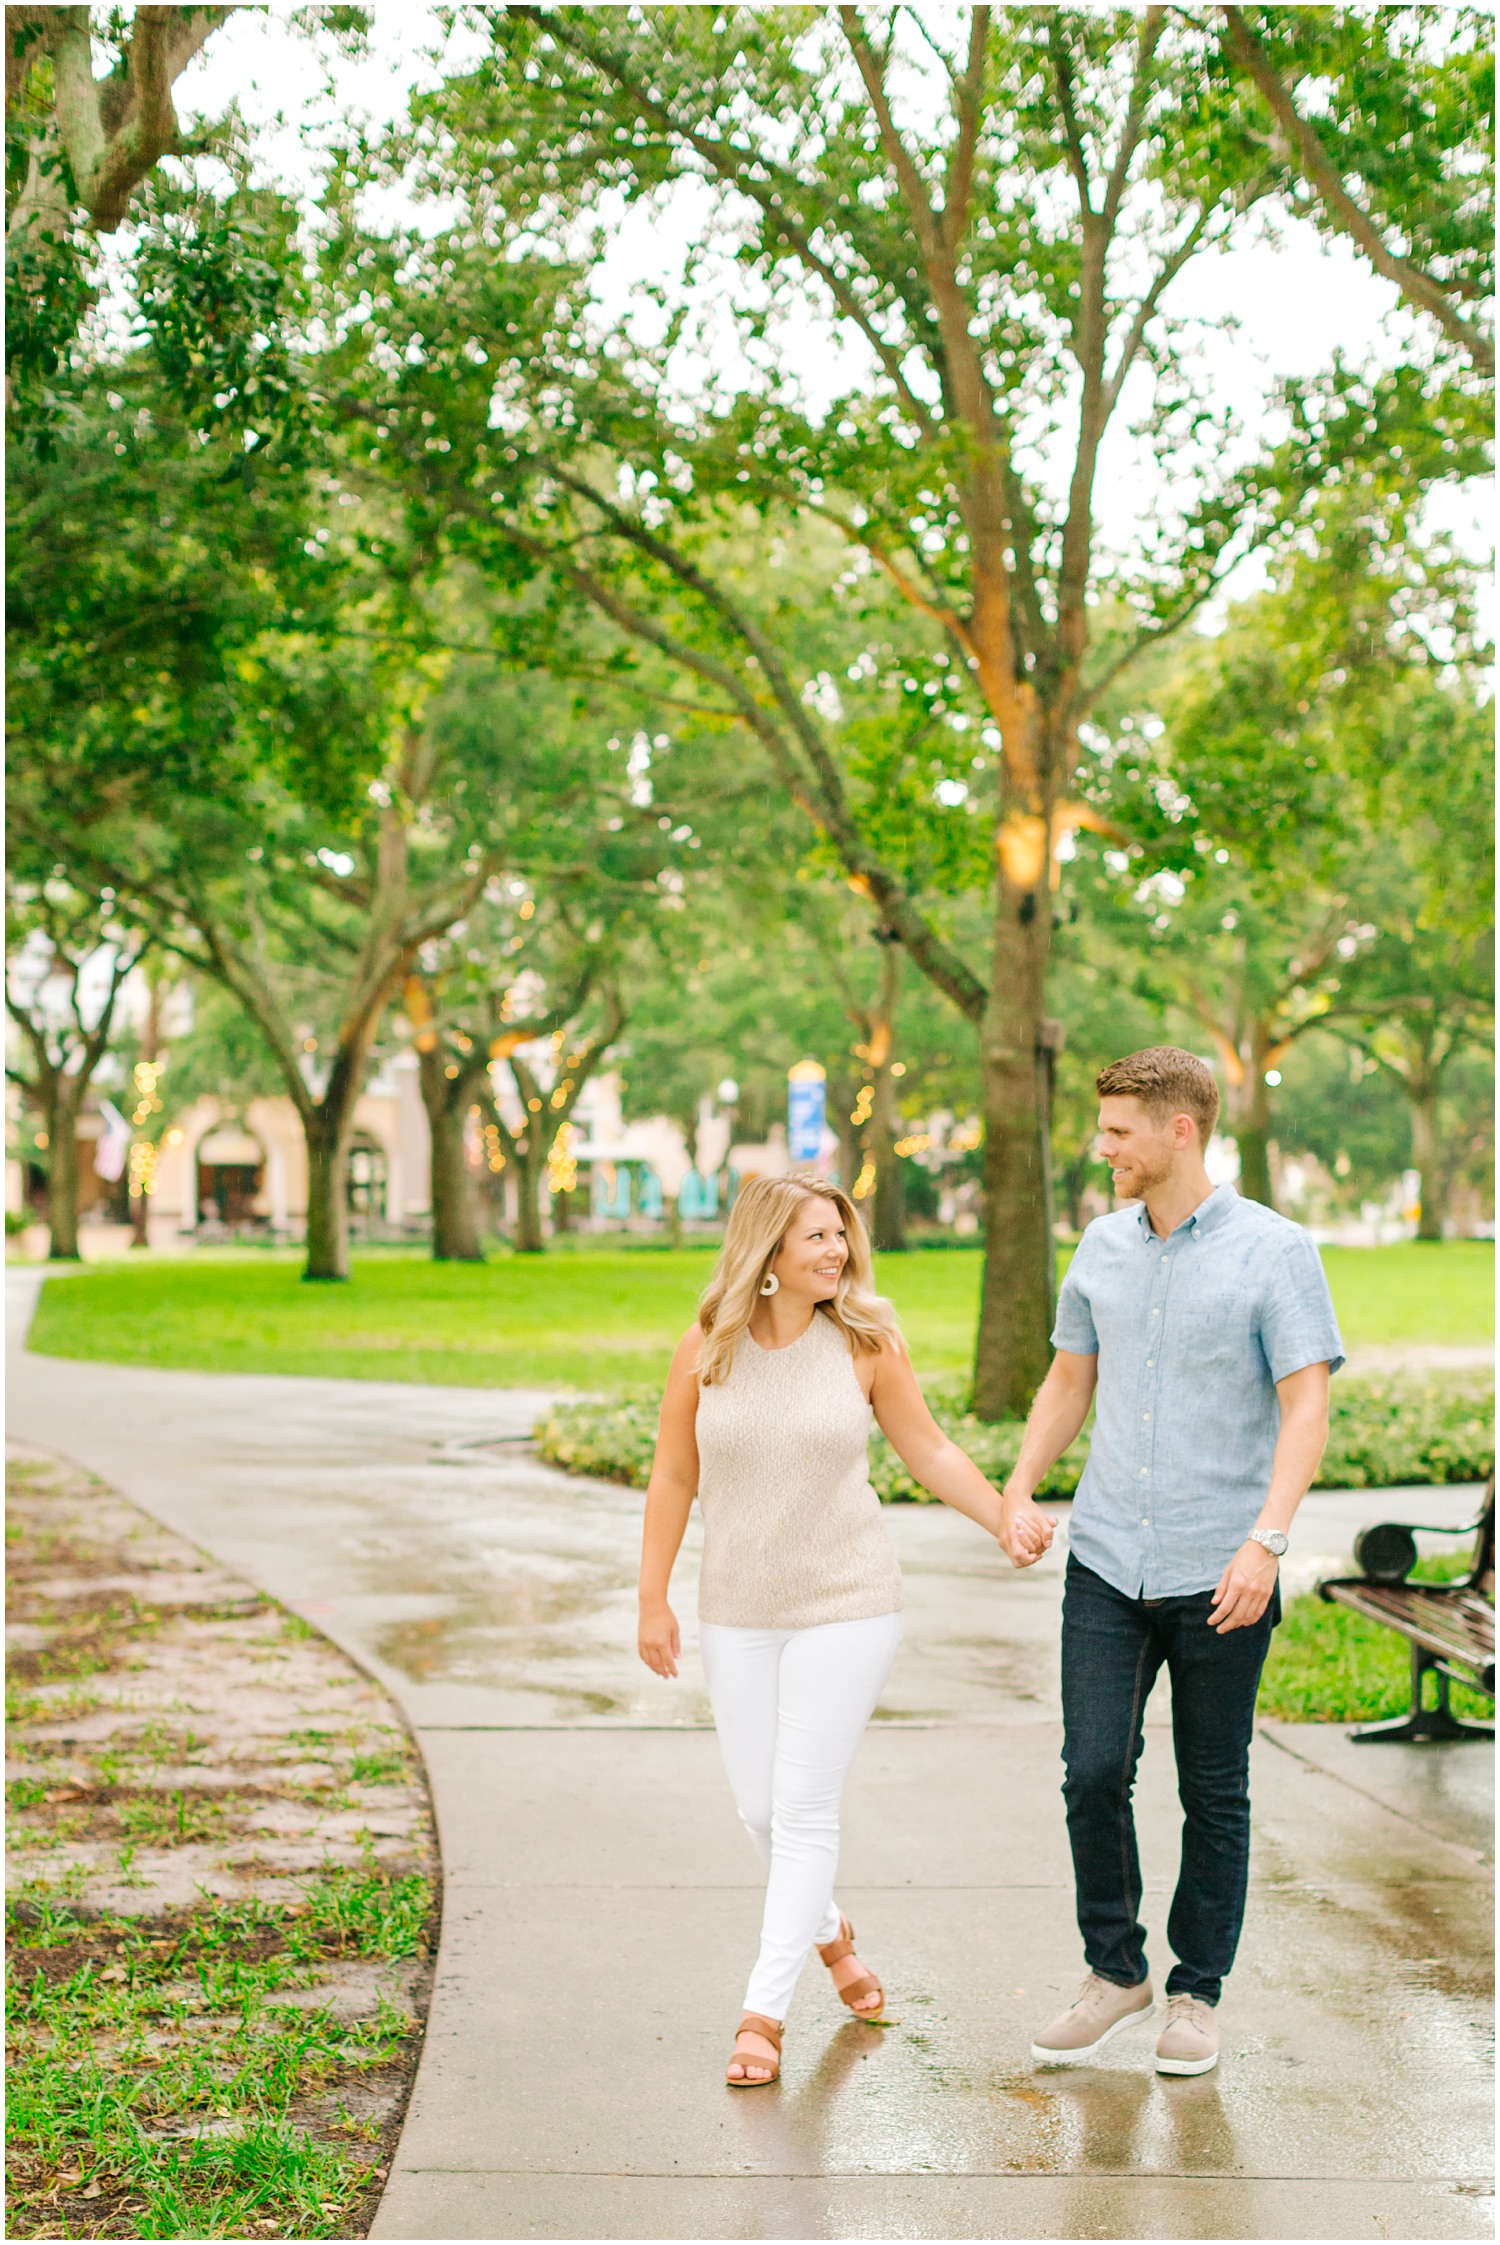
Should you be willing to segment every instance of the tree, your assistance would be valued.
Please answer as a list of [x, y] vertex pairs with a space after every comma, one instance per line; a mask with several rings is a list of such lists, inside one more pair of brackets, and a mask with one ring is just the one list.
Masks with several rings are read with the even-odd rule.
[[6, 1007], [28, 1053], [31, 1067], [7, 1066], [7, 1077], [20, 1085], [24, 1098], [41, 1112], [46, 1135], [49, 1260], [78, 1260], [78, 1125], [87, 1092], [110, 1045], [121, 990], [146, 951], [148, 939], [107, 893], [89, 894], [54, 874], [29, 881], [21, 878], [7, 893]]
[[[128, 213], [132, 199], [165, 154], [185, 152], [173, 101], [173, 84], [216, 27], [233, 11], [227, 7], [140, 6], [125, 27], [119, 11], [76, 6], [17, 5], [6, 8], [7, 388], [13, 431], [47, 450], [61, 415], [69, 360], [85, 315], [97, 301], [97, 235], [115, 233]], [[114, 46], [114, 64], [101, 80], [92, 75], [95, 41]]]
[[[1241, 606], [1222, 635], [1186, 656], [1147, 710], [1123, 715], [1113, 737], [1095, 736], [1095, 792], [1135, 841], [1134, 851], [1106, 853], [1127, 922], [1123, 951], [1141, 958], [1128, 916], [1146, 941], [1136, 986], [1167, 1000], [1213, 1039], [1226, 1087], [1226, 1121], [1240, 1152], [1242, 1193], [1270, 1204], [1273, 1094], [1292, 1043], [1313, 1027], [1350, 1018], [1402, 916], [1441, 884], [1458, 891], [1453, 913], [1472, 947], [1483, 878], [1453, 881], [1453, 816], [1469, 829], [1484, 814], [1486, 785], [1468, 688], [1443, 684], [1430, 647], [1440, 641], [1462, 662], [1475, 650], [1469, 582], [1439, 541], [1421, 541], [1411, 525], [1409, 494], [1390, 512], [1349, 491], [1328, 502], [1316, 545], [1287, 562], [1273, 591]], [[1437, 982], [1446, 986], [1445, 1006], [1472, 1017], [1474, 980], [1451, 951], [1407, 1004], [1430, 1026]], [[1426, 890], [1410, 876], [1423, 853], [1432, 868]], [[1429, 808], [1425, 826], [1414, 815], [1419, 797]], [[1407, 879], [1392, 878], [1405, 850]]]
[[1359, 949], [1328, 1024], [1401, 1087], [1410, 1107], [1411, 1165], [1422, 1177], [1418, 1237], [1433, 1241], [1443, 1237], [1446, 1160], [1440, 1124], [1440, 1103], [1450, 1068], [1465, 1051], [1493, 1041], [1494, 963], [1492, 928], [1494, 801], [1490, 711], [1478, 702], [1463, 674], [1448, 680], [1417, 680], [1388, 713], [1383, 754], [1369, 778], [1367, 814], [1382, 841], [1362, 903], [1371, 924], [1371, 940]]
[[17, 551], [12, 627], [25, 638], [14, 674], [12, 818], [31, 849], [114, 891], [162, 944], [230, 990], [260, 1026], [303, 1124], [309, 1159], [308, 1276], [348, 1275], [344, 1167], [355, 1105], [382, 1008], [423, 942], [459, 918], [500, 862], [492, 850], [510, 801], [496, 802], [492, 745], [466, 780], [425, 716], [452, 658], [430, 645], [420, 579], [339, 523], [339, 488], [273, 462], [246, 481], [212, 444], [197, 447], [139, 361], [115, 375], [140, 401], [133, 417], [102, 371], [64, 448], [22, 460], [13, 495], [30, 523], [50, 514], [48, 541], [29, 534]]
[[[1304, 180], [1323, 225], [1344, 236], [1488, 378], [1495, 374], [1494, 346], [1466, 308], [1485, 301], [1493, 289], [1493, 19], [1475, 10], [1455, 10], [1436, 52], [1421, 19], [1391, 8], [1371, 16], [1329, 7], [1276, 7], [1251, 10], [1224, 6], [1225, 44], [1233, 65], [1251, 79], [1273, 116], [1275, 152], [1294, 182]], [[1299, 81], [1316, 87], [1321, 117], [1297, 105]]]
[[274, 1096], [282, 1089], [280, 1076], [253, 1021], [224, 987], [207, 977], [183, 975], [180, 963], [157, 947], [141, 962], [147, 1001], [133, 1024], [117, 1040], [107, 1063], [117, 1066], [122, 1100], [133, 1132], [129, 1158], [128, 1204], [135, 1248], [148, 1246], [150, 1202], [156, 1190], [160, 1147], [182, 1116], [202, 1098], [213, 1099], [224, 1113], [242, 1112], [253, 1099]]
[[[534, 386], [511, 377], [503, 437], [485, 462], [485, 517], [556, 586], [590, 603], [743, 726], [912, 962], [979, 1030], [986, 1141], [986, 1270], [975, 1376], [980, 1410], [1022, 1410], [1047, 1364], [1052, 1284], [1046, 1157], [1048, 862], [1069, 805], [1080, 723], [1124, 662], [1194, 614], [1233, 555], [1285, 507], [1261, 472], [1211, 488], [1212, 416], [1191, 386], [1163, 300], [1194, 257], [1226, 239], [1276, 176], [1204, 29], [1153, 6], [1133, 19], [1064, 8], [967, 11], [936, 28], [904, 13], [657, 9], [642, 17], [563, 7], [493, 11], [494, 59], [419, 105], [417, 145], [434, 185], [461, 193], [466, 216], [434, 246], [460, 286], [469, 245], [562, 227], [609, 196], [641, 201], [689, 178], [733, 233], [745, 286], [729, 302], [752, 364], [776, 347], [778, 309], [791, 302], [864, 353], [852, 385], [816, 419], [771, 377], [727, 402], [675, 394], [672, 375], [697, 263], [653, 347], [636, 321], [599, 354], [560, 328]], [[944, 940], [926, 898], [886, 839], [796, 650], [806, 619], [791, 627], [737, 564], [739, 542], [756, 527], [806, 542], [814, 531], [908, 608], [926, 638], [902, 666], [910, 694], [991, 721], [1000, 753], [983, 852], [994, 908], [982, 971]], [[1094, 507], [1102, 444], [1131, 381], [1144, 399], [1156, 378], [1148, 439], [1181, 466], [1196, 446], [1205, 472], [1180, 520], [1162, 520], [1141, 572], [1127, 585], [1095, 553]], [[862, 678], [869, 604], [855, 585], [837, 680]], [[1067, 447], [1066, 498], [1054, 505], [1031, 463], [1051, 443]], [[1121, 628], [1091, 647], [1097, 592], [1115, 583]], [[712, 280], [721, 315], [734, 279], [719, 267]], [[827, 569], [825, 609], [837, 600], [842, 564]]]
[[[16, 5], [6, 8], [6, 108], [8, 125], [18, 111], [37, 127], [29, 148], [26, 182], [7, 223], [12, 235], [49, 221], [60, 230], [70, 223], [75, 203], [97, 231], [111, 234], [121, 225], [136, 189], [164, 155], [182, 152], [184, 146], [173, 101], [173, 84], [213, 32], [234, 11], [229, 7], [138, 6], [124, 31], [111, 21], [96, 26], [93, 10], [85, 6]], [[118, 39], [117, 59], [104, 79], [93, 75], [93, 44], [100, 34]]]
[[[434, 1259], [483, 1261], [480, 1212], [466, 1152], [467, 1125], [487, 1117], [496, 1142], [491, 1168], [512, 1167], [517, 1182], [517, 1248], [541, 1252], [540, 1184], [550, 1153], [542, 1125], [512, 1130], [496, 1101], [493, 1070], [508, 1062], [524, 1112], [542, 1114], [549, 1103], [521, 1053], [556, 1038], [568, 1052], [545, 1091], [556, 1096], [557, 1130], [570, 1120], [576, 1097], [625, 1020], [600, 924], [592, 945], [564, 921], [560, 930], [535, 926], [536, 904], [527, 883], [515, 880], [496, 887], [501, 910], [461, 932], [465, 940], [430, 946], [425, 971], [406, 980], [405, 1007], [419, 1064], [419, 1084], [429, 1126]], [[596, 985], [607, 980], [602, 1026], [596, 1038], [581, 1036], [576, 1026]]]
[[541, 1253], [545, 1244], [541, 1221], [541, 1190], [544, 1177], [557, 1197], [574, 1191], [577, 1168], [569, 1151], [574, 1107], [584, 1086], [621, 1035], [627, 1018], [618, 987], [612, 979], [601, 978], [593, 1025], [583, 1028], [583, 1007], [576, 1004], [566, 1025], [549, 1033], [546, 1060], [503, 1031], [495, 1040], [513, 1081], [520, 1117], [512, 1124], [490, 1076], [486, 1076], [479, 1104], [516, 1175], [517, 1212], [514, 1246], [517, 1253]]

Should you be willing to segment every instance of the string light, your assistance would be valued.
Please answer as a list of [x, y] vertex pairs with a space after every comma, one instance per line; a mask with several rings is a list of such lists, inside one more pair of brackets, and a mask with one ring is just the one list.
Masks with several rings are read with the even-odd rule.
[[875, 1163], [867, 1159], [853, 1187], [853, 1199], [861, 1200], [868, 1196], [874, 1188], [876, 1177]]
[[573, 1192], [577, 1182], [577, 1162], [570, 1150], [576, 1129], [570, 1122], [564, 1122], [559, 1127], [548, 1158], [547, 1169], [548, 1184], [554, 1194]]
[[506, 1160], [497, 1126], [492, 1122], [484, 1127], [483, 1138], [486, 1162], [490, 1170], [498, 1174], [506, 1165]]
[[869, 1118], [873, 1109], [874, 1095], [873, 1086], [866, 1084], [859, 1091], [854, 1109], [851, 1111], [850, 1122], [857, 1127], [863, 1125]]
[[166, 1065], [165, 1061], [154, 1062], [142, 1061], [133, 1066], [132, 1079], [139, 1099], [132, 1116], [132, 1123], [138, 1128], [148, 1122], [151, 1115], [162, 1111], [163, 1105], [157, 1089], [160, 1077]]
[[896, 1142], [894, 1150], [899, 1157], [906, 1158], [928, 1149], [932, 1143], [929, 1133], [922, 1132], [913, 1134]]
[[152, 1195], [157, 1187], [158, 1152], [156, 1147], [150, 1140], [138, 1139], [132, 1143], [129, 1160], [129, 1198], [134, 1199]]

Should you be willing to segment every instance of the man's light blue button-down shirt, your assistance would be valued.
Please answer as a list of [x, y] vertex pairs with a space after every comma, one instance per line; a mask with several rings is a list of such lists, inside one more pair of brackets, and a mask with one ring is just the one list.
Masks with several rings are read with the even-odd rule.
[[1314, 1362], [1344, 1363], [1342, 1343], [1320, 1256], [1302, 1228], [1222, 1185], [1165, 1239], [1154, 1233], [1143, 1202], [1106, 1215], [1088, 1226], [1063, 1282], [1052, 1342], [1060, 1351], [1098, 1355], [1096, 1422], [1071, 1517], [1069, 1546], [1078, 1560], [1127, 1596], [1155, 1599], [1211, 1589], [1257, 1519], [1267, 1493], [1280, 1418], [1276, 1382]]

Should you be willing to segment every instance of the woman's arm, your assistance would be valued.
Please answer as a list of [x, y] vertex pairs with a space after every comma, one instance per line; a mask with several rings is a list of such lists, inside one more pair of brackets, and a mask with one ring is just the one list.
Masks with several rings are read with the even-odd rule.
[[[904, 1346], [887, 1344], [876, 1357], [870, 1399], [878, 1423], [911, 1473], [930, 1493], [998, 1537], [1001, 1525], [1000, 1495], [963, 1450], [938, 1428], [924, 1399]], [[1037, 1526], [1026, 1525], [1023, 1560], [1008, 1552], [1015, 1564], [1028, 1564], [1042, 1555], [1051, 1539], [1052, 1523], [1037, 1512]]]
[[660, 1415], [658, 1437], [645, 1503], [640, 1577], [638, 1650], [643, 1661], [662, 1677], [676, 1677], [681, 1633], [667, 1598], [671, 1574], [681, 1544], [698, 1483], [698, 1458], [695, 1429], [698, 1394], [696, 1370], [701, 1331], [695, 1323], [680, 1341], [670, 1368]]

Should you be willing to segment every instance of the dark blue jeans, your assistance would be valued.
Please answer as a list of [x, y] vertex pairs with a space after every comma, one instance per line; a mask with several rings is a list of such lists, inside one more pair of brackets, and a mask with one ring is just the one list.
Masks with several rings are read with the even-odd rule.
[[1147, 1976], [1144, 1929], [1139, 1920], [1142, 1886], [1132, 1807], [1146, 1700], [1164, 1662], [1171, 1678], [1173, 1739], [1184, 1820], [1180, 1872], [1166, 1930], [1175, 1959], [1166, 1987], [1215, 2003], [1235, 1955], [1244, 1915], [1249, 1863], [1248, 1757], [1259, 1678], [1280, 1609], [1279, 1588], [1258, 1624], [1220, 1635], [1207, 1624], [1211, 1591], [1149, 1601], [1124, 1595], [1070, 1555], [1066, 1569], [1062, 1648], [1066, 1813], [1075, 1873], [1078, 1920], [1090, 1971], [1120, 1986], [1135, 1986]]

